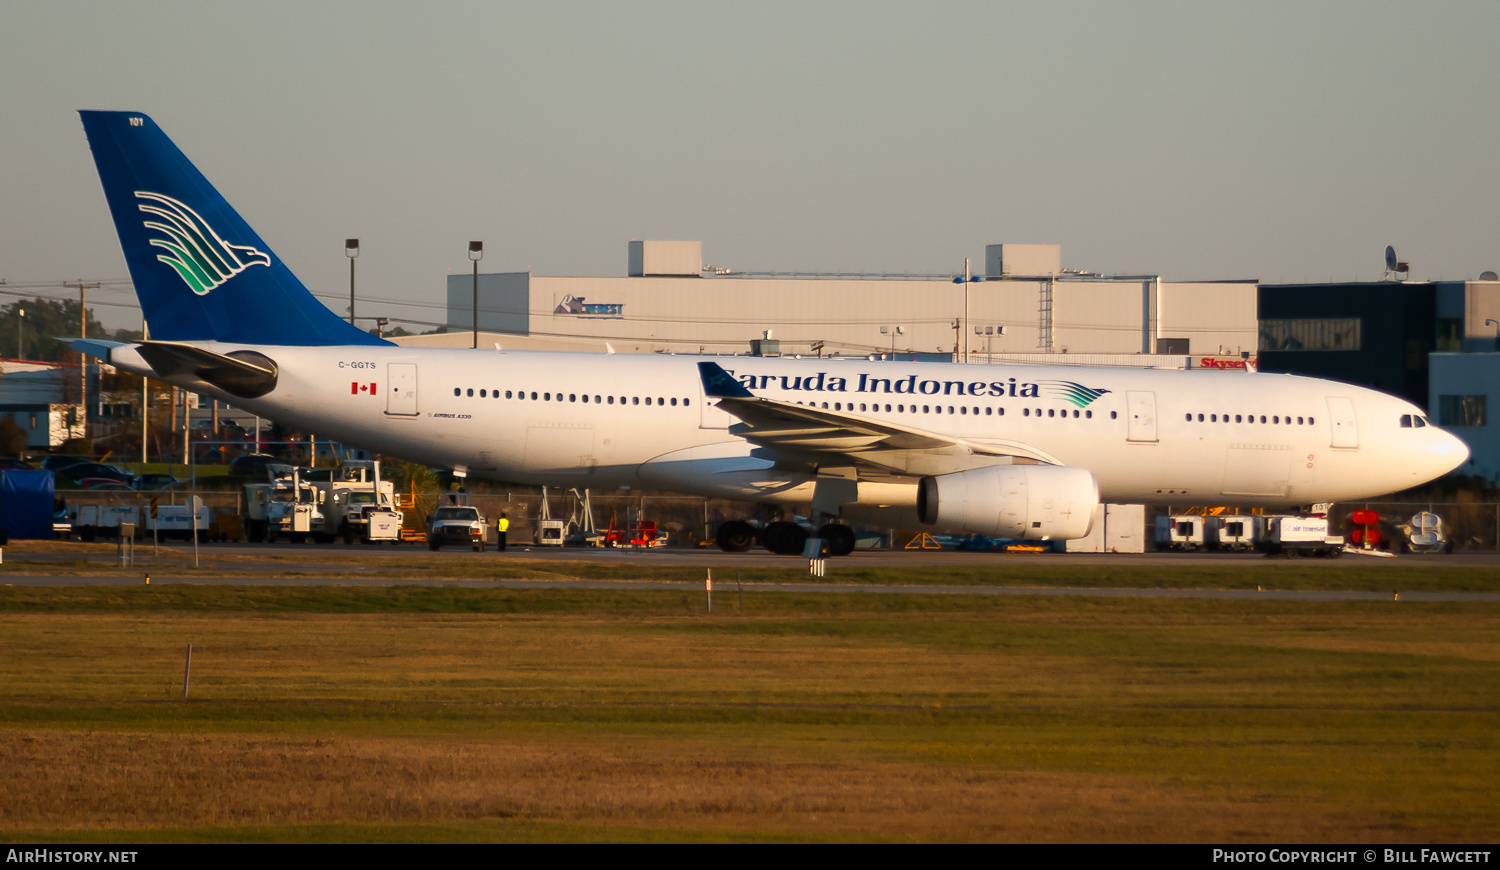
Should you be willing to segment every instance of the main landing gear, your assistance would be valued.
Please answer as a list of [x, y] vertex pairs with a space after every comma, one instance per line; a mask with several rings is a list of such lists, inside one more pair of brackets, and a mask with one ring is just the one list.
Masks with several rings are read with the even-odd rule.
[[[758, 535], [756, 529], [747, 522], [736, 520], [722, 523], [717, 530], [716, 539], [721, 550], [733, 553], [749, 551], [759, 539], [766, 549], [777, 555], [802, 555], [809, 536], [808, 529], [796, 523], [781, 521], [769, 523]], [[823, 542], [823, 551], [830, 556], [842, 556], [850, 554], [855, 546], [855, 534], [848, 526], [838, 523], [827, 523], [818, 530], [818, 536]]]

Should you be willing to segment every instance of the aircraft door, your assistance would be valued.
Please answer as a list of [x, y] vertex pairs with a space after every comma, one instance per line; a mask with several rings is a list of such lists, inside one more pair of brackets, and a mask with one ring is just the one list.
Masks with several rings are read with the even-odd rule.
[[1329, 397], [1327, 400], [1329, 408], [1332, 433], [1330, 446], [1336, 448], [1348, 448], [1357, 449], [1359, 444], [1356, 415], [1352, 400], [1346, 397]]
[[398, 416], [414, 416], [418, 415], [417, 392], [417, 366], [413, 364], [400, 364], [392, 363], [388, 365], [387, 414]]
[[1139, 443], [1157, 443], [1156, 409], [1154, 392], [1144, 391], [1127, 391], [1128, 426], [1127, 441]]

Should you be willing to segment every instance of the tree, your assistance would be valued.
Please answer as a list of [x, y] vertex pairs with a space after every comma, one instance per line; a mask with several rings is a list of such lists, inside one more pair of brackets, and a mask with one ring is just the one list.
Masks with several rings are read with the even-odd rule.
[[0, 419], [0, 454], [8, 456], [18, 456], [26, 451], [28, 446], [26, 431], [9, 417]]
[[[0, 309], [0, 356], [8, 356], [17, 351], [17, 339], [21, 339], [20, 358], [31, 361], [50, 362], [63, 362], [65, 346], [55, 338], [77, 336], [79, 331], [79, 303], [75, 300], [49, 299], [37, 298], [29, 300], [19, 300]], [[96, 338], [107, 338], [111, 335], [94, 317], [91, 308], [88, 313], [86, 336]], [[18, 313], [25, 310], [24, 318]]]

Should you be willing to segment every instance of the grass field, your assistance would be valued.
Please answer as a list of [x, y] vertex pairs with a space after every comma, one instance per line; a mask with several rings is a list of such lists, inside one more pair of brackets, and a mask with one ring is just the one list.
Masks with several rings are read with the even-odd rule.
[[[530, 558], [518, 552], [501, 557], [493, 553], [462, 558], [430, 555], [420, 547], [306, 551], [293, 547], [266, 548], [265, 552], [230, 554], [208, 546], [200, 550], [201, 567], [194, 568], [191, 546], [165, 545], [154, 558], [149, 541], [136, 547], [137, 568], [123, 569], [115, 566], [116, 543], [21, 541], [5, 548], [0, 581], [8, 574], [68, 575], [173, 578], [354, 577], [388, 581], [419, 577], [429, 580], [579, 579], [702, 582], [706, 571], [687, 554], [668, 565], [632, 562], [622, 552], [618, 560], [569, 561], [550, 558]], [[823, 583], [842, 584], [1120, 588], [1151, 589], [1172, 588], [1394, 591], [1500, 591], [1500, 573], [1493, 568], [1413, 560], [1374, 560], [1367, 558], [1280, 560], [1253, 558], [1163, 568], [1160, 564], [1079, 563], [995, 556], [982, 562], [880, 566], [833, 560]], [[776, 567], [749, 567], [714, 571], [720, 582], [738, 577], [748, 583], [805, 583], [810, 580], [804, 560], [788, 559]]]
[[[746, 593], [742, 612], [727, 595], [706, 615], [700, 596], [676, 592], [414, 588], [297, 589], [171, 586], [164, 588], [0, 589], [0, 839], [67, 841], [869, 840], [1487, 842], [1500, 835], [1499, 769], [1500, 603], [1466, 604]], [[192, 695], [181, 699], [184, 648], [194, 644]]]

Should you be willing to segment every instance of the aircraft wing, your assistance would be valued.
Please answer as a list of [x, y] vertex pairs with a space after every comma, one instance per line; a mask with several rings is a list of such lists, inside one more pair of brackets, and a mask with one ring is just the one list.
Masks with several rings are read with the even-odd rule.
[[718, 407], [741, 420], [728, 431], [782, 457], [796, 457], [815, 464], [847, 465], [852, 462], [899, 474], [925, 475], [1018, 461], [1061, 465], [1057, 459], [1024, 443], [997, 440], [977, 441], [854, 414], [756, 396], [714, 362], [698, 363], [706, 396], [718, 401]]

